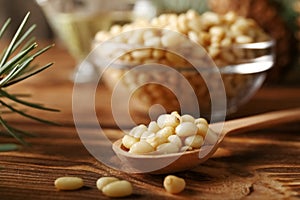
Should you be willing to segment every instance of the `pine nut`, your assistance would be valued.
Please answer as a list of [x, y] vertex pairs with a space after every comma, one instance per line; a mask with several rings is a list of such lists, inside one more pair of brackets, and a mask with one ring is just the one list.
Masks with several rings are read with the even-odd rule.
[[140, 141], [132, 145], [129, 151], [130, 153], [137, 154], [142, 154], [149, 153], [154, 151], [154, 147], [149, 144], [148, 142], [144, 141]]
[[129, 135], [134, 137], [136, 138], [140, 138], [143, 133], [148, 130], [146, 126], [142, 124], [141, 125], [134, 127], [129, 133]]
[[208, 26], [212, 26], [215, 25], [220, 24], [220, 16], [218, 14], [211, 12], [206, 12], [202, 14], [202, 19]]
[[168, 141], [171, 143], [172, 143], [176, 144], [180, 149], [182, 146], [182, 142], [179, 136], [177, 135], [172, 135], [168, 137]]
[[188, 10], [186, 13], [187, 20], [188, 19], [192, 20], [196, 18], [197, 18], [198, 14], [195, 10]]
[[178, 66], [182, 63], [184, 63], [184, 59], [180, 57], [181, 56], [174, 54], [176, 53], [168, 52], [165, 54], [167, 60], [171, 63], [176, 64]]
[[210, 46], [208, 49], [208, 51], [209, 55], [213, 58], [216, 58], [221, 52], [221, 50], [217, 47]]
[[179, 147], [174, 143], [164, 143], [160, 145], [159, 145], [156, 150], [161, 154], [164, 154], [175, 153], [179, 152]]
[[139, 50], [136, 50], [131, 53], [131, 56], [135, 59], [140, 60], [148, 58], [151, 56], [151, 50], [149, 49], [143, 49]]
[[178, 177], [173, 175], [169, 175], [166, 177], [165, 178], [163, 182], [163, 185], [166, 191], [170, 193], [175, 194], [182, 192], [185, 188], [186, 184], [184, 179]]
[[229, 12], [224, 15], [224, 19], [229, 23], [234, 23], [236, 21], [237, 17], [237, 15], [233, 12]]
[[197, 126], [194, 123], [190, 122], [184, 122], [180, 124], [176, 127], [175, 131], [176, 135], [178, 135], [180, 137], [186, 137], [194, 135], [196, 135], [198, 130]]
[[158, 38], [155, 36], [157, 36], [155, 32], [156, 31], [150, 30], [146, 30], [143, 35], [143, 38], [145, 42], [150, 38], [150, 39], [154, 38]]
[[[231, 54], [233, 53], [228, 51], [224, 50], [226, 51], [221, 52], [220, 57], [224, 60], [228, 62], [226, 63], [233, 63], [236, 59], [234, 55], [235, 54]], [[247, 43], [246, 41], [245, 43]]]
[[189, 29], [198, 33], [201, 31], [201, 25], [199, 21], [200, 20], [190, 20], [188, 23], [188, 27]]
[[110, 30], [110, 33], [114, 35], [115, 35], [119, 34], [122, 30], [122, 27], [119, 25], [113, 25]]
[[154, 137], [147, 138], [146, 141], [148, 143], [154, 148], [153, 150], [159, 146], [159, 145], [167, 142], [168, 141], [167, 138], [154, 136]]
[[197, 129], [197, 134], [203, 137], [205, 137], [209, 128], [208, 125], [209, 124], [202, 123], [198, 123], [197, 125], [196, 123]]
[[196, 119], [195, 119], [194, 123], [197, 124], [204, 124], [208, 125], [208, 123], [206, 119], [204, 118], [198, 118]]
[[102, 190], [103, 194], [109, 197], [123, 197], [128, 196], [132, 194], [133, 190], [131, 183], [127, 181], [123, 180], [119, 181], [115, 181], [108, 184], [103, 187]]
[[165, 47], [171, 47], [178, 46], [178, 43], [179, 45], [181, 40], [178, 33], [171, 32], [169, 33], [168, 33], [162, 36], [161, 41], [162, 45]]
[[128, 39], [127, 43], [130, 44], [143, 44], [144, 40], [143, 42], [143, 34], [141, 30], [138, 30], [134, 32], [132, 36]]
[[183, 146], [182, 148], [181, 146], [180, 152], [182, 152], [189, 151], [193, 149], [191, 146]]
[[158, 60], [164, 57], [165, 55], [164, 51], [162, 50], [156, 49], [154, 50], [153, 50], [152, 54], [153, 58]]
[[129, 149], [133, 146], [132, 145], [139, 141], [138, 139], [129, 135], [125, 135], [122, 139], [122, 142], [123, 146], [127, 148], [128, 149]]
[[183, 14], [181, 14], [178, 18], [177, 23], [178, 29], [179, 27], [180, 32], [185, 33], [189, 32], [188, 31], [187, 22], [188, 21], [185, 15]]
[[162, 46], [161, 41], [158, 37], [155, 37], [145, 40], [144, 45], [148, 47], [158, 47]]
[[191, 146], [193, 148], [200, 148], [202, 146], [203, 142], [203, 137], [199, 135], [193, 135], [195, 136], [190, 136], [185, 139], [185, 145], [187, 146]]
[[235, 39], [237, 43], [244, 44], [253, 42], [253, 39], [252, 38], [248, 36], [241, 35], [237, 37], [235, 38], [237, 39]]
[[96, 183], [97, 188], [102, 191], [103, 188], [107, 185], [113, 182], [118, 181], [119, 181], [119, 179], [115, 177], [102, 177], [98, 179]]
[[179, 119], [180, 121], [181, 117], [177, 111], [173, 111], [171, 114], [172, 115]]
[[167, 138], [173, 134], [174, 132], [174, 127], [168, 126], [166, 127], [165, 127], [158, 131], [156, 134], [157, 137], [166, 138]]
[[148, 131], [145, 132], [141, 135], [140, 140], [147, 140], [145, 139], [150, 138], [155, 137], [155, 133]]
[[82, 179], [78, 177], [59, 177], [61, 178], [57, 178], [54, 183], [55, 187], [59, 190], [76, 190], [82, 188], [84, 184]]
[[189, 34], [188, 35], [189, 39], [197, 43], [199, 42], [199, 38], [197, 33], [195, 31], [191, 31], [187, 33]]
[[157, 122], [153, 121], [149, 123], [148, 127], [148, 131], [152, 131], [151, 132], [155, 133], [160, 130], [160, 128], [157, 124]]
[[181, 117], [181, 122], [190, 122], [194, 123], [195, 121], [194, 117], [190, 115], [186, 114], [182, 116]]
[[210, 27], [209, 33], [212, 35], [222, 38], [225, 34], [225, 30], [220, 26], [215, 26], [211, 28]]
[[176, 116], [168, 114], [163, 114], [165, 115], [160, 115], [157, 121], [157, 123], [160, 128], [165, 128], [163, 127], [169, 126], [176, 127], [180, 122], [180, 121]]

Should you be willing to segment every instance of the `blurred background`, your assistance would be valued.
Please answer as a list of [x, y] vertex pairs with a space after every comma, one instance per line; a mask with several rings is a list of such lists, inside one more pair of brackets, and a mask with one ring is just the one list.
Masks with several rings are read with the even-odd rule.
[[[259, 25], [275, 39], [277, 44], [276, 51], [277, 57], [275, 67], [271, 74], [269, 82], [278, 84], [285, 83], [293, 85], [300, 83], [299, 70], [299, 53], [300, 47], [299, 43], [300, 37], [300, 20], [299, 16], [300, 10], [300, 0], [127, 0], [134, 4], [140, 3], [135, 7], [141, 12], [147, 12], [154, 8], [157, 15], [163, 10], [173, 12], [181, 12], [186, 10], [192, 8], [200, 12], [207, 10], [211, 10], [220, 13], [224, 13], [228, 11], [234, 11], [241, 15], [252, 18], [257, 21]], [[35, 31], [35, 35], [38, 39], [43, 40], [54, 39], [55, 35], [49, 25], [41, 9], [38, 5], [35, 0], [0, 0], [0, 23], [3, 24], [5, 20], [9, 17], [13, 19], [12, 24], [9, 28], [9, 32], [14, 33], [25, 14], [29, 11], [31, 12], [30, 24], [35, 24], [39, 27]], [[120, 2], [126, 0], [119, 0]]]
[[[36, 0], [25, 0], [27, 1], [21, 0], [0, 0], [0, 20], [1, 24], [3, 24], [7, 18], [12, 18], [12, 22], [10, 27], [9, 25], [9, 32], [13, 33], [17, 28], [21, 22], [26, 13], [29, 11], [31, 12], [31, 16], [29, 20], [29, 24], [37, 24], [38, 28], [36, 28], [35, 32], [35, 36], [39, 39], [46, 39], [53, 38], [53, 33], [46, 20], [42, 11], [35, 1]], [[8, 37], [8, 33], [4, 36]]]

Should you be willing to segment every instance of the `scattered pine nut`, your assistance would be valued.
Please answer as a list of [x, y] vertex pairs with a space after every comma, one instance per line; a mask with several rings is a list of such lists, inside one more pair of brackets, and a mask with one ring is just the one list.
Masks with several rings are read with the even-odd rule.
[[118, 178], [114, 177], [102, 177], [98, 179], [96, 183], [97, 188], [102, 191], [105, 196], [112, 197], [123, 197], [131, 195], [133, 191], [133, 188], [131, 183], [125, 180], [119, 180]]
[[84, 186], [83, 180], [82, 178], [76, 177], [59, 177], [61, 178], [57, 178], [54, 183], [55, 187], [59, 190], [75, 190], [79, 189]]
[[185, 188], [186, 184], [184, 179], [173, 175], [167, 175], [164, 180], [163, 185], [166, 191], [170, 193], [175, 194], [182, 192]]
[[103, 188], [107, 185], [113, 182], [118, 181], [119, 181], [119, 179], [115, 177], [102, 177], [98, 179], [96, 183], [97, 188], [102, 191]]

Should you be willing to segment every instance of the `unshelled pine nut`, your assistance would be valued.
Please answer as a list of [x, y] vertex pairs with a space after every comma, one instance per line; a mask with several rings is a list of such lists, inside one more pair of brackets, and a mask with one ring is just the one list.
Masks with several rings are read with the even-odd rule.
[[185, 180], [176, 176], [172, 175], [168, 175], [164, 180], [163, 185], [166, 191], [170, 193], [175, 194], [179, 193], [183, 191], [186, 185]]
[[109, 197], [123, 197], [128, 196], [132, 194], [133, 190], [131, 183], [127, 181], [123, 180], [119, 181], [115, 181], [108, 184], [102, 188], [102, 190], [103, 194]]
[[119, 179], [115, 177], [102, 177], [98, 179], [96, 183], [97, 188], [102, 191], [103, 188], [107, 185], [113, 182], [118, 181], [119, 181]]
[[75, 190], [79, 189], [84, 186], [83, 180], [82, 178], [76, 177], [59, 177], [61, 178], [57, 178], [54, 183], [55, 187], [59, 190]]

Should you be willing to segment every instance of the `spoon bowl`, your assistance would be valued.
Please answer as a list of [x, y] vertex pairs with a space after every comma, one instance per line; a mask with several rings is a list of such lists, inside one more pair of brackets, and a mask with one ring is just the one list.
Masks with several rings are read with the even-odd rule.
[[[193, 168], [209, 159], [216, 151], [225, 137], [229, 133], [238, 133], [261, 128], [284, 123], [300, 120], [300, 108], [287, 110], [277, 111], [228, 121], [215, 123], [209, 125], [209, 129], [210, 133], [208, 135], [212, 136], [209, 140], [205, 137], [204, 143], [200, 149], [195, 149], [195, 150], [169, 154], [157, 154], [153, 153], [140, 155], [129, 153], [122, 145], [122, 138], [113, 143], [112, 147], [117, 156], [122, 162], [123, 168], [128, 171], [135, 173], [140, 173], [163, 174], [182, 171]], [[221, 130], [220, 134], [214, 131], [214, 130]]]
[[206, 156], [199, 160], [199, 153], [207, 154], [211, 155], [218, 149], [213, 147], [217, 147], [217, 145], [203, 146], [199, 149], [195, 150], [182, 152], [178, 153], [164, 154], [158, 155], [160, 154], [150, 154], [140, 155], [132, 154], [125, 150], [122, 146], [122, 140], [117, 140], [113, 145], [113, 149], [117, 155], [122, 161], [125, 165], [128, 164], [131, 166], [123, 166], [128, 171], [138, 173], [164, 174], [171, 172], [175, 172], [182, 171], [195, 167], [209, 158], [211, 156]]

